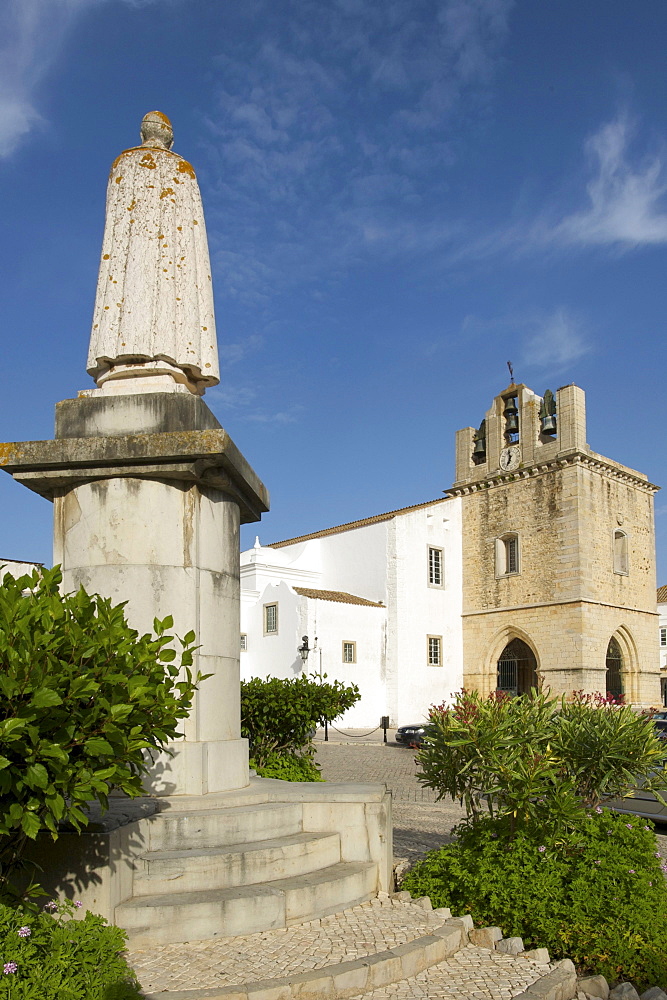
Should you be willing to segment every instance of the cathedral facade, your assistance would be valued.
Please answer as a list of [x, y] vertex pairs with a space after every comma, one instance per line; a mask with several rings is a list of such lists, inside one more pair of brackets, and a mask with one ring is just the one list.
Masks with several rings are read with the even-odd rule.
[[[639, 706], [660, 705], [653, 496], [657, 489], [644, 475], [593, 452], [586, 442], [585, 392], [572, 384], [540, 397], [526, 386], [512, 383], [494, 399], [478, 429], [467, 427], [456, 435], [456, 481], [442, 498], [242, 552], [242, 676], [294, 676], [307, 667], [360, 686], [363, 698], [343, 719], [341, 726], [377, 726], [380, 716], [388, 714], [393, 725], [421, 720], [431, 704], [446, 700], [462, 686], [487, 694], [498, 689], [517, 696], [535, 687], [559, 695], [579, 690], [614, 695]], [[310, 660], [301, 656], [307, 635]]]

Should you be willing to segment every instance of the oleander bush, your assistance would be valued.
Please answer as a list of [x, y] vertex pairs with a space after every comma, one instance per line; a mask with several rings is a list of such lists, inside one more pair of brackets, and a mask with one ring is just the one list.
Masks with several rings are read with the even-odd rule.
[[553, 957], [569, 957], [581, 968], [614, 980], [630, 979], [638, 988], [667, 983], [667, 864], [661, 864], [653, 827], [641, 819], [624, 817], [602, 807], [604, 802], [628, 796], [639, 780], [660, 797], [667, 786], [664, 743], [657, 737], [651, 718], [609, 698], [575, 692], [570, 702], [534, 692], [515, 699], [497, 693], [486, 699], [475, 693], [460, 692], [451, 704], [432, 707], [427, 734], [417, 757], [420, 782], [464, 804], [467, 818], [455, 831], [456, 841], [429, 855], [404, 877], [403, 887], [418, 895], [429, 895], [434, 905], [470, 913], [478, 925], [499, 925], [506, 936], [521, 935], [527, 947], [547, 946]]
[[478, 926], [500, 925], [505, 936], [522, 936], [526, 947], [548, 947], [552, 958], [570, 957], [581, 970], [615, 981], [630, 980], [639, 991], [658, 984], [667, 985], [667, 865], [661, 860], [652, 826], [641, 818], [622, 815], [598, 807], [579, 824], [576, 843], [564, 844], [561, 838], [541, 841], [522, 830], [510, 842], [498, 833], [498, 821], [487, 815], [472, 825], [464, 824], [455, 831], [458, 840], [430, 853], [405, 876], [400, 887], [418, 896], [429, 895], [434, 906], [449, 906], [455, 913], [470, 912]]
[[266, 755], [264, 765], [259, 765], [251, 758], [249, 763], [251, 768], [255, 768], [258, 774], [263, 777], [296, 782], [324, 781], [321, 774], [311, 755], [306, 754], [302, 756], [292, 753], [283, 753], [273, 752]]
[[258, 768], [263, 768], [278, 755], [288, 759], [303, 758], [311, 760], [314, 752], [313, 735], [316, 727], [333, 721], [359, 700], [360, 694], [357, 685], [344, 685], [341, 681], [326, 682], [326, 673], [321, 680], [316, 674], [311, 677], [304, 675], [291, 679], [270, 678], [266, 679], [256, 678], [241, 682], [241, 735], [249, 740], [251, 756]]
[[66, 901], [48, 903], [44, 912], [35, 912], [0, 904], [0, 998], [11, 1000], [140, 1000], [142, 995], [134, 974], [123, 957], [125, 934], [119, 928], [107, 925], [103, 918], [89, 912], [81, 919], [72, 919], [78, 903]]
[[60, 824], [66, 821], [78, 831], [89, 822], [84, 803], [95, 799], [106, 809], [109, 792], [116, 788], [131, 796], [142, 795], [142, 779], [157, 752], [178, 735], [179, 722], [187, 716], [196, 685], [202, 678], [191, 674], [194, 632], [178, 640], [180, 651], [173, 650], [172, 619], [154, 620], [155, 635], [140, 635], [126, 623], [124, 606], [85, 591], [61, 595], [61, 574], [58, 568], [15, 579], [6, 575], [0, 583], [0, 900], [17, 899], [14, 876], [22, 864], [26, 842], [45, 830], [56, 840]]
[[602, 697], [575, 692], [571, 701], [534, 692], [515, 699], [498, 692], [486, 699], [475, 692], [459, 692], [451, 705], [432, 706], [428, 729], [417, 757], [419, 781], [438, 792], [439, 799], [448, 796], [466, 806], [467, 822], [473, 825], [488, 814], [499, 821], [497, 831], [502, 840], [523, 831], [543, 840], [546, 835], [567, 838], [574, 837], [587, 809], [629, 794], [640, 779], [646, 788], [664, 791], [667, 786], [666, 744], [658, 738], [650, 716], [637, 714], [631, 706], [619, 704]]

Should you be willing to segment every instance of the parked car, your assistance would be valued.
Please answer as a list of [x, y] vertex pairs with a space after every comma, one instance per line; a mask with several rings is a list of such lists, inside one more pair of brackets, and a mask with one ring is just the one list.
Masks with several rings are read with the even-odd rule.
[[428, 727], [428, 723], [417, 723], [417, 724], [402, 726], [397, 729], [395, 737], [396, 742], [402, 745], [414, 747], [419, 747], [422, 743], [424, 735]]
[[[605, 803], [605, 805], [617, 812], [636, 815], [650, 819], [659, 824], [667, 824], [667, 808], [651, 793], [639, 786], [629, 796], [622, 799], [614, 800]], [[667, 787], [663, 793], [663, 795], [667, 801]]]

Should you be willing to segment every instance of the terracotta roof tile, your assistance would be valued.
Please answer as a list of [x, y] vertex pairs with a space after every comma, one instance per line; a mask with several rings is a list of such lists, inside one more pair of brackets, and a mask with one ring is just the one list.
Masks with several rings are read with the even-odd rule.
[[667, 603], [667, 584], [658, 588], [657, 593], [657, 603]]
[[384, 607], [383, 602], [374, 602], [358, 596], [343, 592], [313, 589], [300, 587], [294, 587], [295, 592], [300, 595], [305, 597], [340, 603], [378, 607]]
[[400, 515], [406, 514], [416, 510], [449, 501], [453, 498], [448, 496], [430, 501], [391, 511], [318, 531], [273, 543], [269, 543], [268, 547], [278, 548], [317, 538], [324, 537], [388, 520]]

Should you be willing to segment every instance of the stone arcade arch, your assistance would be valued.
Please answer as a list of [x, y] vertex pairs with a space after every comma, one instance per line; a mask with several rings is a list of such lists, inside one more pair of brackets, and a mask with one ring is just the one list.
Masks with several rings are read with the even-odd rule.
[[623, 657], [622, 652], [617, 640], [612, 636], [608, 644], [606, 655], [605, 688], [605, 692], [608, 696], [612, 696], [617, 699], [621, 699], [624, 695], [623, 674]]
[[617, 696], [622, 695], [626, 702], [635, 702], [638, 698], [637, 684], [638, 670], [638, 659], [635, 641], [631, 631], [624, 625], [616, 629], [610, 638], [605, 651], [605, 686], [604, 690]]
[[529, 645], [516, 636], [507, 643], [497, 660], [497, 690], [503, 691], [511, 695], [516, 696], [529, 693], [531, 689], [539, 686], [536, 657]]

